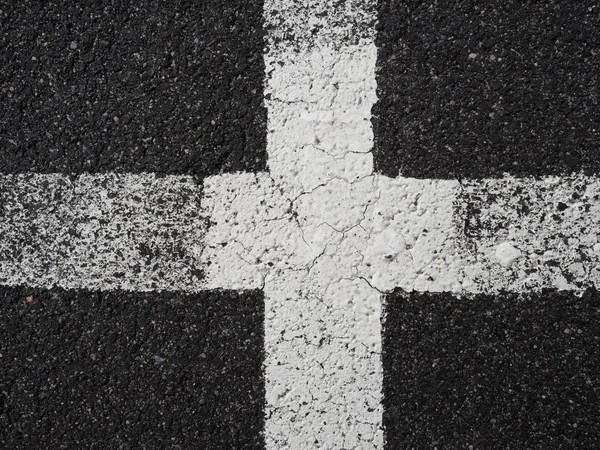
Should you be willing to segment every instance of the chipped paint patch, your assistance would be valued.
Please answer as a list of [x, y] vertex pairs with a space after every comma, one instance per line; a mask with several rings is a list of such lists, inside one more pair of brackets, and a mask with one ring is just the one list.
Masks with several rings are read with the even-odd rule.
[[503, 242], [496, 247], [495, 255], [497, 260], [501, 265], [505, 267], [509, 267], [512, 263], [522, 256], [522, 252], [518, 249], [514, 247], [511, 243], [507, 242]]
[[[468, 180], [462, 182], [461, 194], [457, 197], [455, 219], [457, 230], [457, 245], [463, 250], [465, 289], [472, 292], [493, 292], [501, 290], [520, 292], [531, 290], [536, 291], [546, 287], [564, 290], [582, 290], [590, 286], [600, 286], [600, 255], [593, 250], [600, 240], [600, 179], [577, 174], [563, 177], [552, 176], [537, 178], [516, 178], [508, 176], [502, 179]], [[498, 247], [507, 241], [522, 254], [518, 259], [509, 258], [511, 264], [502, 264], [503, 259], [497, 259]]]
[[360, 40], [373, 40], [375, 36], [376, 6], [377, 0], [294, 0], [290, 1], [272, 0], [265, 0], [264, 4], [265, 16], [265, 27], [267, 31], [267, 41], [270, 53], [273, 54], [280, 50], [284, 51], [306, 49], [325, 46], [342, 47], [358, 44]]
[[202, 186], [197, 184], [193, 177], [181, 176], [157, 176], [153, 174], [86, 174], [75, 176], [56, 174], [29, 174], [5, 175], [0, 177], [0, 277], [3, 285], [24, 285], [34, 287], [82, 288], [103, 290], [120, 289], [141, 291], [158, 290], [172, 290], [193, 291], [199, 289], [204, 275], [200, 261], [207, 224], [201, 205]]

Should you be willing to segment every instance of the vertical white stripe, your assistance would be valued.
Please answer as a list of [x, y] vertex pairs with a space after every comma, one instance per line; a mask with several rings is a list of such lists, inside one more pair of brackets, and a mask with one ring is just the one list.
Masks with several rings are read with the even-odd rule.
[[[350, 2], [338, 9], [326, 2], [271, 2], [266, 5], [267, 20], [274, 24], [265, 58], [267, 70], [266, 102], [268, 109], [268, 163], [271, 177], [289, 203], [289, 209], [300, 232], [301, 248], [295, 250], [291, 270], [266, 275], [264, 286], [266, 307], [266, 382], [267, 402], [266, 440], [268, 449], [379, 449], [384, 444], [381, 423], [381, 334], [380, 315], [381, 293], [355, 274], [357, 251], [344, 252], [340, 247], [348, 244], [351, 230], [359, 226], [367, 206], [376, 200], [378, 188], [373, 179], [371, 108], [375, 100], [375, 73], [376, 51], [373, 41], [373, 11], [371, 2]], [[294, 36], [293, 40], [285, 42], [286, 33]], [[283, 35], [284, 43], [275, 42]], [[306, 256], [298, 258], [298, 250]]]

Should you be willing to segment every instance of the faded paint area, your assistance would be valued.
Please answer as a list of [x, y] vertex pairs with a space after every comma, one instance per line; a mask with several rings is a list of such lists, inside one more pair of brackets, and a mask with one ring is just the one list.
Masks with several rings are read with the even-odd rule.
[[196, 291], [200, 289], [203, 271], [200, 259], [208, 219], [203, 215], [201, 202], [202, 188], [191, 176], [159, 176], [152, 174], [91, 174], [75, 175], [51, 174], [20, 174], [0, 176], [0, 278], [2, 284], [49, 288], [55, 286], [77, 289], [104, 290], [121, 289], [141, 291], [158, 290]]
[[[491, 292], [505, 290], [516, 292], [535, 291], [545, 287], [581, 291], [590, 286], [600, 286], [600, 255], [593, 249], [600, 241], [600, 179], [579, 175], [561, 177], [551, 176], [540, 178], [514, 178], [508, 176], [502, 179], [472, 180], [463, 181], [456, 205], [455, 221], [457, 229], [458, 246], [463, 252], [463, 265], [464, 289], [473, 292]], [[517, 258], [503, 259], [502, 249], [508, 243], [521, 255]]]

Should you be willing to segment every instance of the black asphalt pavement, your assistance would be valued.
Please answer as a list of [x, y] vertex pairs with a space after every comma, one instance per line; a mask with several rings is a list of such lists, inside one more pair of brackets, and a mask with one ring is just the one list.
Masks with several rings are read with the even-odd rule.
[[263, 449], [263, 415], [264, 393], [263, 364], [263, 297], [260, 291], [234, 292], [228, 291], [208, 292], [192, 295], [173, 293], [94, 292], [0, 287], [0, 448], [8, 450], [55, 449]]
[[263, 104], [264, 63], [263, 58], [262, 1], [229, 1], [207, 0], [191, 3], [183, 0], [130, 2], [108, 1], [79, 2], [55, 0], [50, 2], [26, 1], [3, 1], [0, 5], [0, 129], [0, 166], [2, 172], [136, 172], [183, 173], [203, 176], [229, 171], [262, 171], [266, 165], [266, 110]]
[[461, 0], [453, 1], [379, 0], [377, 41], [378, 53], [377, 85], [378, 101], [373, 109], [373, 124], [375, 136], [374, 156], [377, 171], [389, 176], [450, 179], [494, 177], [507, 173], [517, 176], [557, 175], [582, 171], [588, 174], [600, 172], [600, 33], [600, 15], [597, 2], [592, 0], [572, 2], [557, 0], [530, 2], [498, 0], [485, 1]]
[[384, 425], [388, 449], [532, 449], [597, 449], [600, 428], [598, 409], [600, 393], [600, 292], [591, 288], [582, 297], [566, 292], [553, 291], [531, 294], [478, 295], [458, 297], [448, 293], [405, 293], [398, 290], [386, 296], [383, 338], [384, 396]]

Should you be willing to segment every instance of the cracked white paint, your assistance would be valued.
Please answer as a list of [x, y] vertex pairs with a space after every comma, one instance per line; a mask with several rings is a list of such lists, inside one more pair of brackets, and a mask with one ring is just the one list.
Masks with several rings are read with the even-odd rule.
[[[485, 180], [463, 182], [442, 180], [391, 179], [373, 174], [349, 182], [339, 177], [299, 195], [297, 189], [286, 190], [294, 179], [275, 174], [233, 175], [206, 180], [206, 191], [215, 225], [208, 231], [206, 259], [211, 287], [244, 288], [263, 287], [266, 297], [266, 353], [267, 412], [266, 433], [268, 448], [382, 448], [381, 419], [380, 315], [382, 294], [397, 287], [407, 290], [465, 293], [539, 290], [546, 287], [575, 290], [600, 285], [600, 241], [600, 180], [582, 176], [564, 177], [553, 183], [553, 178]], [[467, 204], [478, 205], [478, 220], [490, 225], [480, 227], [481, 235], [470, 238], [463, 228]], [[558, 201], [571, 198], [573, 192], [580, 192], [585, 191], [559, 223], [551, 213]], [[536, 198], [526, 215], [514, 205], [528, 196], [513, 196], [511, 189], [522, 189]], [[497, 248], [503, 249], [506, 264], [498, 263]], [[495, 203], [488, 201], [487, 194], [495, 194]], [[507, 224], [507, 230], [498, 230], [499, 223]]]
[[[297, 33], [300, 50], [271, 45], [265, 57], [267, 76], [268, 139], [269, 169], [273, 182], [289, 202], [289, 210], [294, 220], [287, 223], [300, 231], [299, 242], [290, 253], [292, 270], [264, 278], [266, 308], [265, 329], [266, 358], [265, 367], [267, 402], [265, 435], [268, 449], [377, 449], [383, 446], [381, 396], [381, 294], [356, 273], [356, 264], [361, 256], [352, 232], [359, 227], [367, 209], [377, 199], [379, 187], [374, 183], [371, 151], [373, 136], [370, 121], [370, 110], [376, 98], [375, 71], [376, 49], [371, 39], [363, 39], [356, 45], [343, 45], [338, 36], [316, 36], [308, 31]], [[356, 16], [370, 13], [359, 7], [327, 16], [351, 25]], [[318, 21], [319, 2], [308, 4], [308, 24]], [[298, 16], [288, 16], [288, 24], [298, 24]], [[325, 27], [332, 31], [340, 27]]]
[[[483, 280], [505, 280], [510, 265], [493, 263], [478, 254], [479, 238], [465, 244], [457, 210], [478, 192], [484, 192], [498, 180], [464, 183], [442, 180], [391, 179], [373, 174], [371, 108], [375, 100], [375, 74], [376, 48], [368, 36], [355, 45], [346, 45], [336, 36], [309, 35], [303, 43], [306, 16], [297, 19], [289, 15], [284, 18], [288, 26], [298, 19], [294, 49], [271, 42], [265, 57], [267, 71], [266, 102], [269, 113], [268, 134], [269, 174], [220, 177], [205, 181], [212, 207], [211, 217], [218, 225], [211, 228], [207, 237], [210, 287], [264, 288], [266, 305], [266, 440], [268, 449], [379, 449], [383, 447], [381, 420], [381, 298], [383, 293], [399, 286], [406, 290], [468, 292], [497, 289]], [[560, 225], [555, 224], [544, 233], [540, 224], [537, 235], [522, 227], [514, 237], [524, 249], [527, 242], [559, 232]], [[505, 221], [518, 223], [521, 218], [515, 208], [505, 208]], [[514, 180], [534, 190], [547, 180]], [[498, 247], [497, 235], [482, 240], [481, 248]], [[592, 216], [582, 218], [597, 240]], [[556, 277], [548, 277], [538, 287], [555, 286]], [[597, 179], [585, 179], [590, 186], [599, 186]], [[588, 269], [598, 260], [582, 263]], [[510, 286], [520, 291], [522, 286], [513, 282]], [[585, 281], [588, 285], [595, 282], [591, 276]], [[348, 23], [358, 16], [355, 10]], [[562, 266], [564, 274], [572, 268]], [[512, 251], [511, 263], [517, 259]]]
[[215, 225], [208, 231], [205, 261], [211, 263], [207, 272], [210, 286], [232, 288], [262, 287], [265, 293], [265, 321], [267, 416], [265, 435], [268, 449], [355, 449], [381, 448], [383, 441], [381, 426], [381, 293], [359, 275], [363, 237], [359, 232], [368, 210], [378, 199], [380, 187], [373, 175], [370, 109], [375, 99], [374, 69], [377, 51], [371, 42], [360, 45], [340, 48], [326, 47], [286, 55], [278, 50], [271, 60], [267, 54], [267, 86], [269, 175], [236, 175], [207, 179], [205, 183], [207, 205]]

